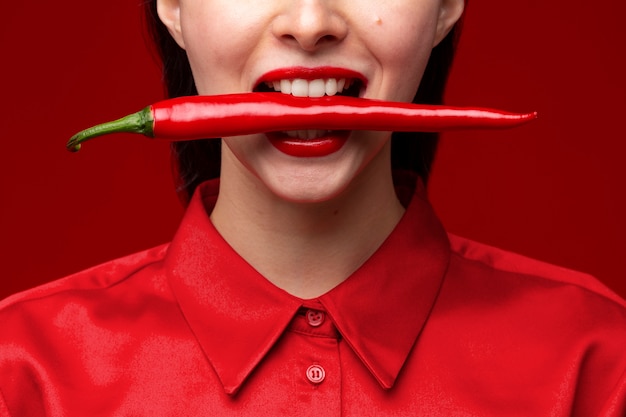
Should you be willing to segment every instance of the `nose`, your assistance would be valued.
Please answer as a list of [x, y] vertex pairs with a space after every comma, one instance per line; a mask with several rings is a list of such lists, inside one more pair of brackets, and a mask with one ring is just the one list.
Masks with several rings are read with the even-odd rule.
[[295, 45], [308, 52], [312, 52], [329, 45], [338, 43], [345, 38], [348, 32], [347, 22], [335, 5], [336, 0], [295, 0], [286, 2], [285, 10], [277, 16], [272, 27], [275, 36], [283, 42]]

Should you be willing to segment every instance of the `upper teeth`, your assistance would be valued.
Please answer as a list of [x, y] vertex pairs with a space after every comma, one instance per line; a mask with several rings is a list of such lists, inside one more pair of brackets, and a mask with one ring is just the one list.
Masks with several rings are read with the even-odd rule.
[[327, 79], [316, 79], [312, 80], [298, 79], [289, 80], [285, 79], [280, 81], [266, 82], [267, 86], [279, 92], [299, 97], [321, 97], [325, 95], [331, 96], [341, 92], [349, 88], [352, 83], [352, 80], [343, 78], [340, 79], [331, 78]]

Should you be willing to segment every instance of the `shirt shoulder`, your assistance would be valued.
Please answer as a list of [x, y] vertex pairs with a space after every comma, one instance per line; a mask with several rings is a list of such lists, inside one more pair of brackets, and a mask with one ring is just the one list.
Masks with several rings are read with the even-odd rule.
[[515, 253], [451, 234], [449, 234], [452, 255], [460, 258], [465, 262], [478, 264], [495, 273], [510, 274], [552, 287], [569, 287], [576, 288], [591, 298], [595, 298], [599, 301], [612, 304], [626, 312], [626, 301], [592, 275], [534, 259]]
[[169, 244], [164, 244], [159, 246], [109, 261], [73, 274], [12, 295], [0, 301], [0, 318], [9, 311], [29, 304], [48, 303], [56, 298], [65, 298], [69, 296], [80, 297], [80, 294], [95, 292], [116, 286], [143, 270], [161, 262], [165, 256]]
[[[92, 402], [77, 403], [74, 397], [77, 392], [95, 392], [103, 387], [114, 387], [119, 376], [136, 365], [134, 361], [143, 353], [145, 357], [163, 357], [163, 352], [158, 350], [170, 336], [180, 342], [186, 329], [168, 285], [166, 254], [169, 244], [116, 259], [49, 283], [11, 296], [0, 303], [0, 417], [3, 411], [2, 396], [11, 415], [47, 415], [53, 410], [55, 415], [96, 415], [91, 411], [68, 411], [76, 406], [95, 407]], [[120, 395], [121, 391], [107, 389], [103, 398], [110, 400]]]
[[[514, 386], [518, 381], [542, 381], [571, 401], [577, 415], [610, 416], [622, 416], [626, 405], [626, 304], [624, 300], [591, 275], [571, 270], [456, 236], [449, 235], [451, 255], [446, 277], [435, 312], [443, 319], [446, 334], [454, 334], [458, 348], [454, 350], [471, 363], [466, 369], [494, 369], [494, 375], [504, 379], [509, 375], [515, 375], [515, 380], [509, 381]], [[506, 366], [508, 373], [498, 374], [498, 367]], [[475, 363], [475, 357], [486, 359], [478, 367]], [[565, 395], [567, 386], [575, 389]]]

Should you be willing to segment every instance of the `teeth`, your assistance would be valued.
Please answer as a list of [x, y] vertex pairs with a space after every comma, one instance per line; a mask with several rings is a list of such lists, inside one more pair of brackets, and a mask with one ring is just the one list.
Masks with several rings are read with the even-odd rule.
[[308, 83], [308, 95], [311, 97], [322, 97], [326, 94], [325, 81], [321, 79], [316, 79]]
[[322, 137], [328, 133], [328, 130], [296, 130], [294, 131], [287, 131], [285, 132], [289, 137], [299, 139], [314, 139]]
[[[307, 97], [309, 94], [309, 84], [306, 80], [300, 79], [295, 79], [291, 84], [291, 94], [297, 97]], [[281, 88], [282, 86], [282, 81], [281, 83]]]
[[317, 79], [311, 80], [299, 79], [274, 81], [265, 83], [268, 87], [285, 94], [291, 94], [298, 97], [321, 97], [325, 95], [332, 96], [349, 88], [352, 84], [354, 80], [342, 78], [340, 79], [331, 78], [327, 79]]
[[337, 79], [327, 79], [325, 85], [325, 90], [326, 94], [330, 96], [335, 95], [338, 91]]
[[291, 94], [292, 92], [292, 82], [289, 80], [281, 80], [280, 83], [280, 90], [277, 90], [282, 92], [285, 94]]

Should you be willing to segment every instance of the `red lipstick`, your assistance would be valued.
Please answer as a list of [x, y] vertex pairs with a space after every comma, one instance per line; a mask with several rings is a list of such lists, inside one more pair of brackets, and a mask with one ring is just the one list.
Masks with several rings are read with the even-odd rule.
[[301, 67], [293, 67], [276, 69], [268, 72], [263, 75], [256, 81], [255, 86], [256, 86], [263, 82], [268, 82], [284, 80], [303, 79], [308, 80], [334, 78], [359, 79], [365, 87], [367, 84], [367, 80], [365, 76], [359, 72], [343, 68], [326, 66], [313, 68]]
[[351, 132], [352, 131], [332, 131], [321, 137], [312, 139], [301, 139], [289, 137], [286, 133], [278, 132], [272, 132], [267, 134], [270, 143], [277, 149], [283, 153], [290, 156], [303, 158], [314, 157], [322, 157], [330, 155], [340, 150], [346, 142]]

